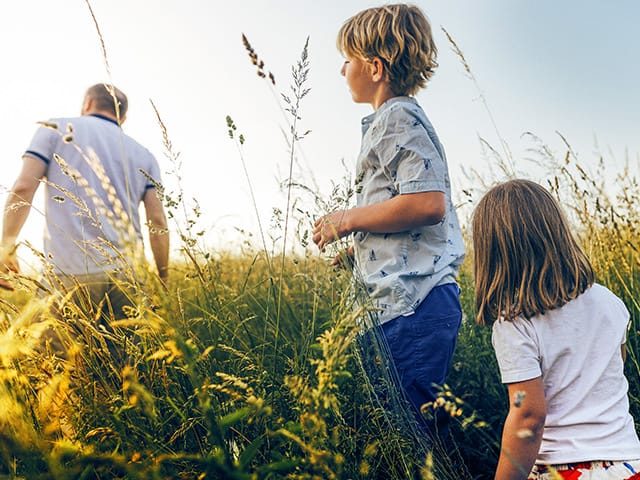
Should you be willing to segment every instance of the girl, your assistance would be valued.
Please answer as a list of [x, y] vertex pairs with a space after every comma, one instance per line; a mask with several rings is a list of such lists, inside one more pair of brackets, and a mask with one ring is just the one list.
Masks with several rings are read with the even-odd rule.
[[561, 209], [550, 193], [535, 183], [524, 180], [512, 180], [492, 188], [481, 200], [474, 213], [473, 224], [477, 317], [478, 324], [493, 324], [492, 340], [503, 381], [508, 387], [510, 407], [504, 427], [496, 480], [543, 479], [640, 479], [640, 445], [629, 410], [628, 384], [623, 372], [626, 336], [630, 316], [622, 301], [604, 287], [594, 282], [594, 273], [589, 261], [574, 239]]

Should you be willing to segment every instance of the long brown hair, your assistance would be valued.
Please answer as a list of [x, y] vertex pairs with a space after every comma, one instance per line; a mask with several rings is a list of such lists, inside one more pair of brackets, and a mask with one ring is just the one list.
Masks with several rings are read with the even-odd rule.
[[475, 288], [477, 315], [476, 319], [479, 324], [489, 324], [499, 317], [512, 320], [517, 316], [531, 317], [562, 306], [582, 293], [593, 284], [595, 276], [591, 264], [571, 233], [567, 220], [558, 203], [545, 188], [529, 180], [517, 179], [494, 186], [481, 200], [473, 213], [473, 229]]

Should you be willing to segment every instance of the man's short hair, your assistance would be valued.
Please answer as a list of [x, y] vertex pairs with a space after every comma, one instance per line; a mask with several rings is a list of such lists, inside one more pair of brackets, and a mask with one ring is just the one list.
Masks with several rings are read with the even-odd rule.
[[125, 94], [115, 86], [108, 84], [101, 83], [90, 86], [86, 93], [86, 96], [94, 100], [96, 108], [110, 113], [120, 119], [124, 118], [127, 112], [128, 106], [128, 100]]
[[404, 4], [394, 4], [363, 10], [346, 21], [338, 32], [337, 45], [339, 50], [347, 56], [370, 60], [376, 57], [381, 60], [388, 75], [391, 90], [397, 95], [413, 95], [426, 86], [437, 65], [437, 49], [433, 40], [431, 26], [421, 9], [416, 6]]

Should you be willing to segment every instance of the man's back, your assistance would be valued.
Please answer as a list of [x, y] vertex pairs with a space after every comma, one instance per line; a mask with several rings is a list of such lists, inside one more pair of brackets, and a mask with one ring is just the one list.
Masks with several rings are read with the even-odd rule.
[[154, 186], [142, 170], [155, 180], [161, 181], [158, 163], [149, 151], [123, 132], [119, 125], [111, 118], [97, 114], [78, 117], [54, 119], [37, 131], [26, 153], [47, 163], [45, 196], [46, 228], [44, 243], [45, 252], [57, 272], [75, 275], [100, 272], [117, 267], [118, 252], [126, 241], [139, 241], [142, 237], [138, 209], [147, 189]]

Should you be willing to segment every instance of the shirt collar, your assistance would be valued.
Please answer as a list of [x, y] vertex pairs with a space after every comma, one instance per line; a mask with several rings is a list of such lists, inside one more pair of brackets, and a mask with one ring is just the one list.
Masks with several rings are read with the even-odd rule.
[[115, 120], [111, 118], [101, 114], [96, 113], [92, 113], [87, 115], [90, 116], [102, 119], [103, 120], [110, 122], [120, 127], [119, 123]]
[[373, 122], [374, 119], [385, 110], [389, 108], [392, 105], [398, 102], [409, 102], [414, 104], [418, 103], [414, 97], [404, 96], [396, 96], [388, 99], [380, 105], [378, 109], [374, 112], [362, 118], [361, 122], [363, 127]]

